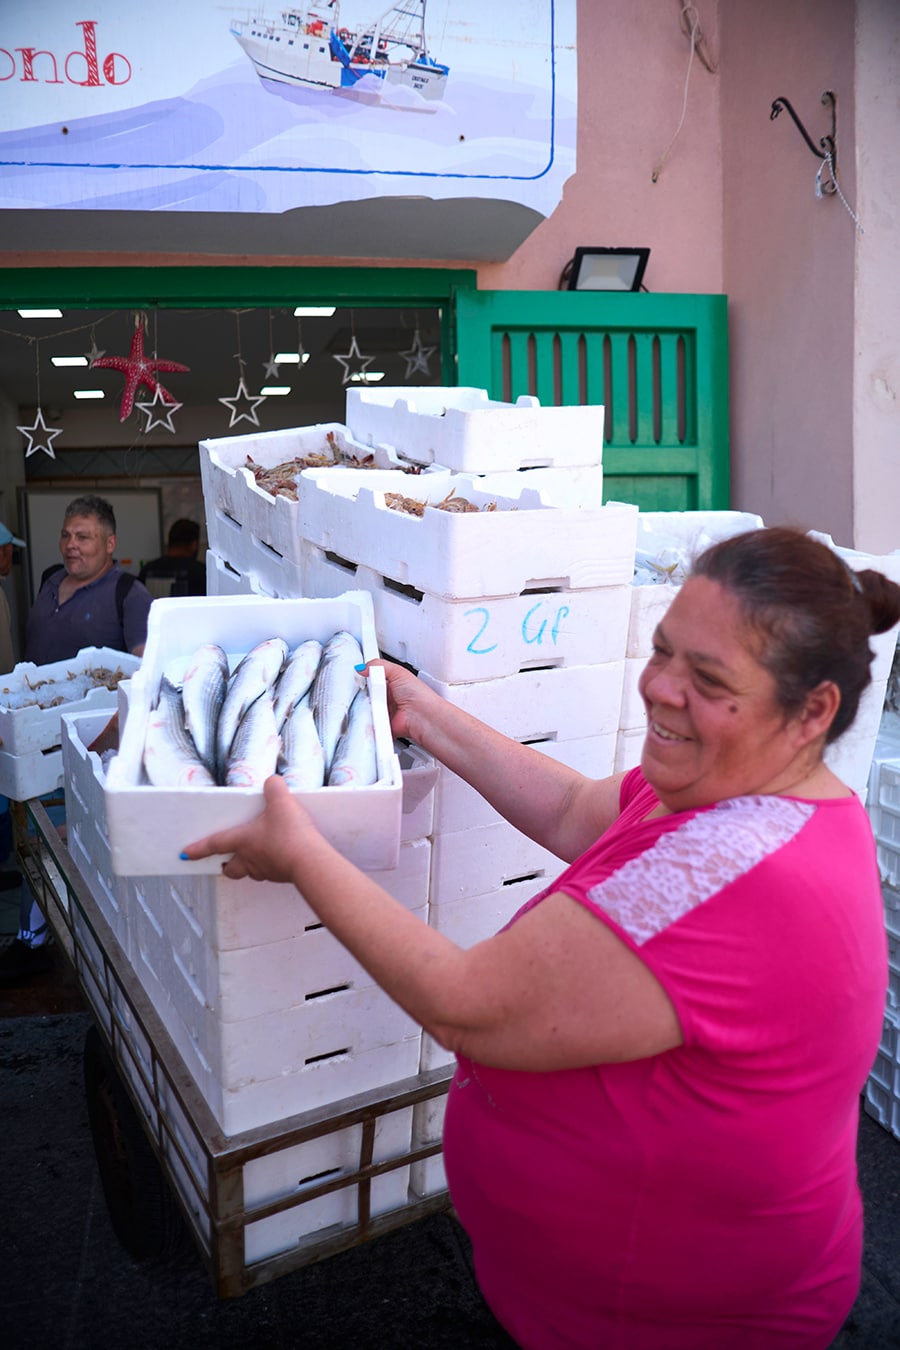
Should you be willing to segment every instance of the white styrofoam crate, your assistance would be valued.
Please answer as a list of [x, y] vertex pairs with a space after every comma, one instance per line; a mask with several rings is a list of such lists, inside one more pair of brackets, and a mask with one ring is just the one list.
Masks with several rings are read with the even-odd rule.
[[[220, 872], [222, 860], [218, 855], [198, 862], [181, 861], [179, 854], [186, 844], [212, 833], [250, 820], [261, 812], [262, 789], [217, 786], [176, 790], [152, 786], [144, 781], [142, 760], [145, 722], [154, 704], [163, 671], [188, 658], [202, 643], [219, 642], [234, 660], [257, 643], [276, 635], [292, 646], [308, 638], [326, 639], [339, 630], [349, 630], [360, 642], [366, 661], [377, 657], [371, 596], [364, 592], [350, 592], [330, 600], [296, 600], [243, 597], [172, 598], [155, 601], [151, 607], [143, 665], [130, 682], [129, 715], [121, 735], [119, 753], [110, 766], [104, 788], [113, 866], [118, 875], [151, 876]], [[357, 865], [367, 868], [391, 868], [398, 861], [403, 785], [397, 756], [393, 751], [383, 669], [375, 666], [368, 677], [375, 727], [378, 780], [372, 787], [328, 787], [296, 794], [330, 843]]]
[[653, 634], [675, 596], [679, 593], [680, 587], [672, 584], [632, 586], [629, 628], [626, 647], [626, 658], [631, 659], [639, 658], [645, 661], [652, 653]]
[[456, 470], [480, 473], [548, 466], [600, 465], [603, 456], [604, 406], [542, 407], [537, 397], [522, 395], [512, 404], [488, 399], [486, 390], [468, 387], [418, 386], [347, 389], [345, 417], [354, 437], [372, 446], [387, 444], [409, 459], [425, 464], [438, 463]]
[[523, 671], [493, 680], [459, 683], [441, 681], [425, 671], [419, 671], [420, 678], [443, 697], [505, 735], [522, 742], [565, 741], [604, 736], [617, 730], [621, 706], [624, 660], [598, 665], [541, 668]]
[[403, 791], [403, 808], [401, 820], [401, 843], [427, 838], [433, 833], [435, 809], [435, 788], [437, 780], [438, 768], [436, 761], [417, 745], [400, 743], [398, 749]]
[[[474, 828], [498, 822], [503, 818], [477, 791], [445, 766], [437, 764], [435, 773], [433, 830], [435, 835]], [[532, 744], [534, 750], [591, 778], [601, 779], [613, 773], [616, 742], [616, 732], [610, 732], [605, 735], [567, 741], [547, 740]]]
[[[293, 887], [206, 877], [191, 883], [177, 877], [142, 879], [124, 884], [130, 891], [125, 905], [132, 928], [132, 966], [224, 1133], [232, 1134], [413, 1075], [418, 1071], [420, 1028], [381, 990], [316, 917]], [[426, 922], [431, 843], [423, 839], [403, 844], [399, 868], [368, 875]]]
[[[432, 890], [428, 914], [430, 926], [464, 948], [468, 948], [500, 931], [525, 903], [547, 887], [563, 870], [565, 865], [555, 858], [551, 870], [496, 886], [490, 892], [463, 896], [440, 896]], [[444, 1049], [428, 1032], [422, 1031], [419, 1071], [446, 1067], [454, 1062], [454, 1052]]]
[[493, 679], [537, 666], [599, 664], [623, 659], [631, 591], [628, 585], [576, 590], [550, 589], [542, 592], [457, 600], [409, 588], [398, 589], [378, 570], [360, 565], [348, 576], [347, 568], [324, 551], [311, 549], [306, 576], [307, 594], [322, 596], [340, 594], [349, 584], [373, 595], [377, 641], [381, 652], [451, 683]]
[[825, 764], [865, 802], [873, 755], [883, 712], [887, 681], [886, 677], [869, 685], [862, 694], [855, 719], [849, 728], [834, 742], [826, 746], [824, 754]]
[[894, 771], [900, 768], [900, 741], [890, 720], [883, 716], [873, 751], [869, 776], [866, 806], [873, 832], [877, 840], [881, 827], [882, 808], [900, 810], [900, 776], [895, 771], [882, 777], [882, 767], [888, 767]]
[[561, 873], [567, 865], [549, 850], [536, 843], [502, 819], [496, 823], [434, 836], [428, 911], [434, 913], [445, 904], [486, 893], [501, 892], [506, 887], [512, 889], [513, 883], [548, 882]]
[[[447, 1092], [420, 1102], [413, 1108], [412, 1147], [419, 1148], [442, 1142], [443, 1126], [447, 1103]], [[413, 1163], [410, 1169], [410, 1191], [415, 1197], [424, 1198], [448, 1189], [442, 1151]]]
[[104, 708], [116, 709], [117, 692], [101, 686], [90, 690], [79, 701], [46, 708], [30, 707], [10, 709], [4, 700], [5, 693], [34, 689], [40, 683], [63, 680], [69, 677], [103, 669], [121, 672], [126, 675], [137, 670], [142, 662], [139, 657], [107, 647], [87, 647], [70, 659], [38, 666], [30, 662], [21, 662], [10, 672], [0, 677], [0, 744], [7, 755], [22, 756], [61, 747], [60, 717], [64, 712], [87, 711]]
[[579, 590], [632, 583], [638, 507], [625, 503], [610, 503], [597, 509], [555, 506], [551, 489], [531, 486], [533, 475], [523, 474], [520, 492], [504, 497], [486, 490], [474, 476], [462, 495], [481, 510], [469, 511], [430, 509], [446, 496], [446, 480], [433, 476], [410, 480], [404, 495], [427, 504], [422, 517], [393, 509], [386, 504], [385, 493], [364, 482], [353, 499], [341, 493], [337, 478], [314, 478], [306, 498], [310, 513], [302, 525], [309, 542], [329, 553], [348, 570], [360, 566], [371, 567], [392, 583], [455, 599], [507, 596], [541, 588]]
[[[0, 793], [14, 801], [25, 801], [33, 797], [41, 796], [55, 791], [63, 785], [64, 775], [61, 751], [57, 748], [46, 751], [35, 751], [22, 754], [11, 754], [0, 748]], [[59, 725], [58, 710], [51, 710], [57, 712], [57, 730]]]
[[[745, 531], [763, 527], [763, 519], [756, 514], [727, 511], [675, 511], [641, 512], [638, 519], [636, 549], [652, 555], [667, 550], [675, 550], [683, 554], [688, 563], [708, 545]], [[633, 587], [632, 608], [626, 654], [630, 658], [647, 657], [651, 654], [653, 632], [681, 587], [662, 581], [656, 585], [637, 585]]]
[[[302, 500], [310, 476], [321, 472], [346, 479], [344, 490], [352, 491], [348, 483], [371, 476], [386, 489], [402, 492], [410, 476], [403, 471], [401, 458], [385, 447], [372, 448], [355, 441], [346, 427], [336, 422], [278, 431], [200, 441], [199, 448], [201, 476], [209, 546], [245, 571], [257, 571], [260, 557], [268, 553], [288, 565], [302, 562], [299, 545], [304, 535], [299, 523], [304, 515]], [[374, 462], [378, 467], [358, 468], [336, 462], [332, 468], [303, 470], [296, 478], [296, 498], [271, 493], [257, 484], [253, 470], [247, 467], [248, 457], [267, 470], [302, 456], [334, 453], [328, 438], [347, 461]]]
[[647, 724], [645, 705], [639, 691], [639, 683], [640, 677], [647, 664], [647, 658], [643, 657], [626, 658], [625, 665], [619, 730], [639, 730], [644, 734]]
[[[829, 534], [810, 530], [810, 535], [829, 546], [854, 570], [861, 571], [870, 569], [879, 571], [900, 585], [900, 548], [887, 555], [875, 555], [837, 545]], [[888, 680], [900, 632], [900, 623], [884, 633], [870, 636], [869, 643], [875, 655], [871, 668], [872, 683]]]
[[620, 729], [617, 734], [614, 767], [614, 773], [627, 772], [640, 764], [646, 732], [644, 728]]
[[[283, 1148], [247, 1162], [243, 1167], [244, 1208], [301, 1195], [324, 1181], [335, 1181], [359, 1169], [362, 1124], [354, 1126]], [[350, 1227], [358, 1217], [358, 1186], [352, 1184], [245, 1226], [245, 1260], [248, 1265], [294, 1247], [309, 1235], [337, 1226]], [[375, 1123], [372, 1163], [376, 1165], [407, 1154], [411, 1146], [413, 1107], [379, 1116]], [[370, 1210], [373, 1217], [403, 1207], [407, 1202], [410, 1169], [408, 1165], [387, 1171], [371, 1179]]]

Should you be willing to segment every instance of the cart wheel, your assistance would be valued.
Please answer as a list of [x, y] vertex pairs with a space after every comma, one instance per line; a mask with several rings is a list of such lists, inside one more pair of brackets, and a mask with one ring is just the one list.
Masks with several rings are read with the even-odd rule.
[[186, 1230], [174, 1197], [108, 1050], [96, 1026], [91, 1025], [86, 1036], [83, 1061], [85, 1089], [90, 1128], [105, 1200], [114, 1232], [121, 1245], [136, 1261], [160, 1260], [180, 1250], [185, 1240]]

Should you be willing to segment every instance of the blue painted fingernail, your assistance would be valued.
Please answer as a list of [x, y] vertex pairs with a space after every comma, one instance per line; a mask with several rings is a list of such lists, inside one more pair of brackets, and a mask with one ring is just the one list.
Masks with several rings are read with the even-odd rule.
[[189, 860], [189, 855], [183, 851], [179, 855], [180, 860]]
[[367, 662], [362, 664], [357, 664], [354, 668], [357, 672], [361, 673], [365, 672], [367, 667]]

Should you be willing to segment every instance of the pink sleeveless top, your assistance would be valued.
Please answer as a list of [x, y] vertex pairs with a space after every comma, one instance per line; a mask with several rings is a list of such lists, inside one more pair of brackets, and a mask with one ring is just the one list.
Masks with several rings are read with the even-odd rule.
[[610, 830], [525, 909], [562, 890], [608, 925], [650, 968], [673, 1002], [683, 1032], [684, 1046], [645, 1060], [548, 1073], [497, 1071], [460, 1058], [448, 1102], [443, 1149], [453, 1203], [473, 1243], [478, 1281], [497, 1318], [526, 1350], [826, 1350], [844, 1321], [859, 1288], [863, 1218], [855, 1162], [859, 1096], [879, 1044], [887, 981], [886, 942], [873, 842], [866, 813], [856, 798], [819, 802], [764, 796], [729, 800], [708, 808], [646, 821], [656, 798], [637, 769], [623, 782], [621, 815]]

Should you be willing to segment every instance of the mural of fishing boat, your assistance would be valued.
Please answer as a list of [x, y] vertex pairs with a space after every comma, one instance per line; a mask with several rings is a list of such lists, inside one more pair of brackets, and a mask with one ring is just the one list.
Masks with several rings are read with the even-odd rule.
[[438, 101], [443, 97], [450, 69], [430, 56], [425, 32], [426, 0], [412, 0], [390, 7], [375, 21], [355, 30], [341, 25], [339, 0], [312, 8], [284, 7], [276, 19], [261, 16], [232, 22], [231, 32], [247, 55], [260, 79], [303, 88], [334, 90], [352, 89], [364, 76], [376, 76], [387, 85], [410, 89], [427, 101]]

